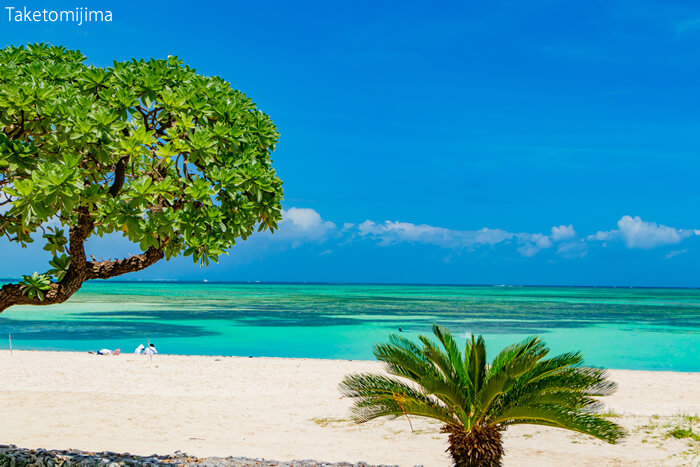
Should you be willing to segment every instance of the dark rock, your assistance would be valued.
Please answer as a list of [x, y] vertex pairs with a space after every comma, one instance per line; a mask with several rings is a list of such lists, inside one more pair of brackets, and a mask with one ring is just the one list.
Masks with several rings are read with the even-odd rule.
[[0, 467], [130, 467], [151, 466], [216, 467], [399, 467], [397, 466], [377, 466], [362, 462], [351, 464], [346, 462], [330, 463], [307, 459], [282, 462], [260, 458], [253, 459], [241, 457], [226, 457], [194, 458], [181, 451], [177, 451], [173, 454], [160, 456], [156, 454], [146, 457], [133, 455], [129, 453], [119, 453], [107, 451], [98, 453], [80, 451], [72, 449], [66, 450], [27, 449], [18, 448], [14, 445], [0, 445]]

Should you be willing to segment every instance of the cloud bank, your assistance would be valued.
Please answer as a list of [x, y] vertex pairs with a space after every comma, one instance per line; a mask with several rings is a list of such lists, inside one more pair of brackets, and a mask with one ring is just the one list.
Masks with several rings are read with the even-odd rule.
[[273, 236], [276, 240], [291, 241], [293, 248], [305, 243], [321, 243], [334, 239], [344, 246], [355, 242], [368, 241], [382, 247], [406, 244], [433, 246], [455, 251], [473, 251], [480, 248], [488, 248], [498, 245], [511, 245], [520, 256], [532, 257], [544, 250], [553, 249], [554, 253], [565, 258], [582, 258], [589, 252], [589, 245], [599, 244], [605, 247], [617, 241], [629, 249], [649, 249], [678, 244], [690, 237], [700, 234], [700, 230], [674, 228], [626, 215], [617, 221], [617, 229], [601, 230], [587, 236], [579, 236], [572, 224], [554, 225], [547, 233], [537, 232], [512, 232], [499, 228], [484, 227], [476, 230], [462, 230], [430, 225], [388, 220], [380, 222], [369, 220], [358, 223], [344, 222], [341, 229], [336, 223], [325, 219], [314, 209], [293, 207], [283, 211], [283, 220], [279, 223], [280, 231]]
[[[297, 248], [306, 244], [326, 244], [319, 254], [328, 255], [334, 251], [326, 243], [335, 242], [340, 249], [359, 242], [370, 242], [381, 247], [389, 247], [403, 244], [432, 246], [456, 252], [470, 252], [480, 249], [489, 249], [496, 246], [511, 247], [514, 253], [526, 258], [534, 257], [546, 249], [563, 258], [581, 258], [587, 255], [591, 247], [596, 246], [605, 248], [617, 243], [628, 249], [648, 250], [669, 246], [675, 246], [692, 237], [700, 235], [700, 229], [682, 229], [644, 220], [639, 216], [624, 215], [617, 222], [617, 229], [601, 230], [586, 236], [580, 236], [571, 224], [553, 225], [548, 232], [513, 232], [500, 228], [485, 227], [473, 230], [462, 230], [430, 225], [388, 220], [380, 222], [368, 220], [358, 223], [346, 222], [340, 227], [335, 222], [325, 219], [315, 209], [291, 207], [282, 211], [283, 218], [279, 223], [279, 231], [259, 238], [263, 243], [259, 245]], [[688, 252], [688, 248], [677, 247], [662, 253], [665, 258], [669, 259]]]
[[[432, 245], [450, 249], [471, 248], [482, 245], [493, 245], [512, 238], [514, 234], [498, 229], [483, 228], [479, 230], [471, 231], [455, 230], [423, 224], [416, 224], [394, 221], [388, 221], [378, 224], [367, 219], [354, 229], [361, 238], [367, 238], [375, 240], [379, 245], [386, 246], [401, 243], [412, 243]], [[354, 227], [351, 227], [345, 231], [352, 231]]]

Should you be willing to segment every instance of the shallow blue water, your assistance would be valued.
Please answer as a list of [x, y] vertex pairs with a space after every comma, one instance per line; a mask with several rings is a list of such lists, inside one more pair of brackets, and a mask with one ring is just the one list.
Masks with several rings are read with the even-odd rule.
[[407, 336], [429, 333], [433, 321], [446, 326], [462, 339], [470, 333], [484, 335], [491, 355], [505, 345], [537, 333], [556, 352], [582, 350], [588, 364], [613, 368], [686, 371], [700, 371], [700, 289], [653, 289], [365, 285], [317, 285], [89, 282], [66, 304], [47, 307], [13, 307], [0, 315], [0, 348], [8, 348], [7, 334], [12, 332], [13, 346], [19, 349], [95, 350], [106, 347], [129, 351], [150, 339], [164, 353], [357, 359], [372, 359], [371, 346], [401, 328]]

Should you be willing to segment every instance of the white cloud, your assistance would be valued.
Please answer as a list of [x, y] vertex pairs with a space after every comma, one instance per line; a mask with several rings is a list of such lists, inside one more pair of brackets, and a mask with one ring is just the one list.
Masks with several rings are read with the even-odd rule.
[[601, 241], [605, 242], [614, 240], [620, 238], [628, 248], [650, 249], [661, 246], [679, 243], [685, 239], [694, 235], [698, 235], [698, 230], [693, 230], [679, 229], [643, 220], [638, 216], [633, 217], [625, 214], [617, 223], [618, 229], [607, 231], [600, 231], [587, 237], [588, 241]]
[[541, 250], [533, 244], [532, 243], [528, 243], [518, 248], [518, 252], [523, 256], [527, 257], [531, 257], [538, 253]]
[[551, 236], [552, 240], [556, 242], [559, 241], [575, 237], [576, 233], [572, 225], [570, 223], [567, 227], [567, 225], [554, 226], [551, 230]]
[[533, 256], [543, 249], [551, 248], [552, 242], [549, 236], [538, 233], [534, 234], [522, 233], [515, 235], [523, 245], [518, 250], [519, 253], [524, 256], [529, 257]]
[[532, 243], [538, 248], [542, 249], [544, 248], [548, 248], [552, 246], [552, 240], [547, 235], [539, 234], [518, 234], [519, 239], [527, 242]]
[[609, 231], [599, 231], [594, 234], [588, 236], [587, 239], [589, 241], [598, 241], [605, 242], [613, 240], [617, 238], [619, 234], [619, 231], [615, 230]]
[[366, 220], [357, 226], [358, 234], [362, 237], [375, 239], [381, 245], [385, 246], [405, 242], [426, 244], [455, 249], [464, 248], [471, 248], [482, 245], [495, 245], [513, 237], [515, 235], [500, 229], [494, 229], [484, 228], [472, 231], [450, 229], [428, 225], [394, 221], [387, 221], [378, 224], [370, 220]]
[[680, 243], [684, 239], [692, 235], [692, 231], [678, 229], [650, 222], [643, 221], [639, 216], [623, 216], [618, 222], [618, 226], [622, 239], [628, 248], [637, 248], [648, 249], [664, 245]]
[[297, 208], [293, 207], [288, 210], [283, 210], [283, 219], [280, 224], [286, 224], [290, 223], [298, 232], [324, 232], [330, 229], [335, 229], [336, 227], [333, 222], [323, 220], [319, 213], [312, 209], [306, 208]]
[[665, 258], [668, 259], [675, 257], [675, 256], [687, 253], [688, 251], [687, 249], [683, 249], [681, 250], [674, 250], [670, 252], [665, 255]]
[[282, 220], [278, 223], [279, 229], [271, 238], [276, 239], [292, 240], [294, 248], [306, 241], [322, 242], [338, 230], [336, 224], [330, 221], [325, 221], [318, 212], [313, 209], [293, 207], [282, 211]]
[[501, 229], [483, 228], [474, 232], [474, 237], [475, 243], [480, 244], [493, 245], [504, 241], [512, 238], [513, 234]]
[[565, 242], [558, 245], [557, 252], [558, 254], [566, 258], [582, 258], [587, 254], [588, 250], [588, 246], [586, 242], [582, 239], [578, 241]]

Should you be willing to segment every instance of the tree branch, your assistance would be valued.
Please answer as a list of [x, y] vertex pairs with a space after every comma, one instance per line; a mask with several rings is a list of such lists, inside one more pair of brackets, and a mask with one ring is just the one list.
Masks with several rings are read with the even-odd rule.
[[114, 173], [114, 180], [112, 185], [109, 190], [109, 193], [112, 197], [116, 197], [123, 186], [125, 180], [126, 162], [129, 156], [122, 156], [119, 160], [116, 165]]
[[[75, 266], [71, 256], [71, 264], [64, 280], [59, 283], [52, 283], [50, 290], [46, 292], [43, 301], [36, 298], [30, 298], [23, 294], [24, 285], [19, 284], [7, 284], [0, 289], [0, 313], [11, 306], [16, 305], [50, 305], [64, 302], [80, 289], [85, 281], [93, 279], [107, 279], [128, 273], [143, 270], [164, 258], [164, 250], [151, 247], [144, 253], [120, 260], [83, 262], [83, 267]], [[76, 264], [80, 263], [79, 257]]]
[[145, 252], [125, 259], [110, 261], [103, 261], [99, 262], [93, 261], [87, 263], [87, 279], [107, 279], [128, 273], [142, 270], [163, 259], [164, 253], [162, 249], [151, 247]]

